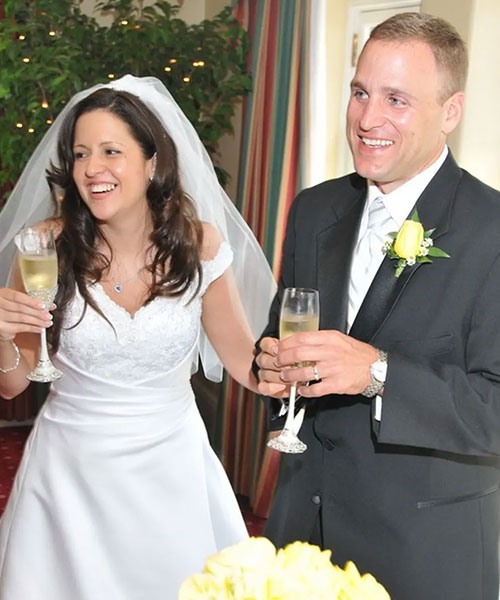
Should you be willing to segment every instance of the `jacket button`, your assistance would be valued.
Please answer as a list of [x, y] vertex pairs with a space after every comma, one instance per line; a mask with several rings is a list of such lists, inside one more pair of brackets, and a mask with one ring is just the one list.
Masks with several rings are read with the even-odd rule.
[[318, 494], [314, 494], [311, 499], [314, 504], [319, 505], [321, 504], [321, 496]]
[[326, 439], [325, 441], [324, 439], [323, 446], [324, 448], [329, 451], [333, 450], [335, 448], [335, 444], [332, 440], [328, 439]]

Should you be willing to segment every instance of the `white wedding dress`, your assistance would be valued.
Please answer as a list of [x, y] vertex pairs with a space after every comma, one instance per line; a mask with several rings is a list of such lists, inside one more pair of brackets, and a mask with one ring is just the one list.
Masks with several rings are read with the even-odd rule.
[[[175, 600], [180, 583], [191, 574], [201, 571], [207, 556], [248, 536], [231, 486], [220, 463], [211, 448], [189, 384], [193, 361], [196, 357], [201, 315], [201, 296], [207, 285], [224, 271], [233, 259], [229, 246], [223, 242], [214, 260], [203, 263], [203, 289], [189, 305], [185, 298], [158, 298], [138, 311], [133, 317], [109, 298], [98, 283], [89, 290], [115, 330], [89, 306], [78, 326], [62, 331], [60, 348], [53, 360], [65, 375], [52, 385], [51, 392], [34, 425], [0, 527], [0, 600]], [[83, 301], [78, 294], [68, 309], [64, 324], [73, 326], [81, 315]]]

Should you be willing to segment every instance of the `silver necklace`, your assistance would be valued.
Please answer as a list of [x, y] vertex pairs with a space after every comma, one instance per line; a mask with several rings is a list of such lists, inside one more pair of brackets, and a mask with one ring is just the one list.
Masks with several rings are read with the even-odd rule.
[[[113, 290], [117, 293], [121, 293], [123, 291], [124, 287], [128, 283], [133, 280], [139, 279], [142, 272], [145, 267], [141, 267], [134, 275], [123, 281], [115, 278], [109, 277], [108, 282], [112, 282], [112, 286]], [[118, 262], [117, 265], [119, 267], [122, 265]], [[120, 270], [118, 267], [118, 273], [120, 276]], [[108, 271], [108, 277], [110, 274]]]
[[136, 275], [122, 282], [116, 281], [114, 282], [113, 287], [114, 291], [118, 293], [120, 293], [123, 291], [123, 287], [132, 280], [137, 278], [137, 275]]
[[113, 282], [112, 287], [115, 292], [120, 293], [123, 291], [124, 286], [133, 280], [141, 278], [139, 276], [142, 270], [142, 269], [139, 271], [134, 275], [123, 281], [122, 281], [115, 279], [110, 278], [110, 282]]

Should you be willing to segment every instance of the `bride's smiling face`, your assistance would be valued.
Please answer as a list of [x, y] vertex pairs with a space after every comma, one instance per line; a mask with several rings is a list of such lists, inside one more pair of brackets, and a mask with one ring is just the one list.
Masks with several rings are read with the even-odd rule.
[[97, 220], [105, 222], [141, 213], [147, 210], [146, 190], [154, 169], [153, 160], [145, 157], [141, 147], [124, 121], [112, 113], [104, 109], [97, 109], [80, 116], [76, 122], [74, 136], [73, 152], [74, 156], [73, 177], [81, 197]]

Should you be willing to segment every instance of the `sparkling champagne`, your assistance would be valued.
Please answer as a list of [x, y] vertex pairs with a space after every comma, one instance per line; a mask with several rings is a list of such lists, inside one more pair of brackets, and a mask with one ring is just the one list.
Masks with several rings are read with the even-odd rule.
[[20, 265], [22, 277], [25, 288], [28, 293], [42, 290], [55, 288], [57, 284], [57, 278], [58, 274], [57, 267], [57, 256], [55, 252], [44, 255], [29, 255], [31, 254], [20, 255]]
[[280, 339], [283, 339], [295, 333], [317, 331], [319, 327], [319, 315], [292, 315], [294, 314], [287, 315], [285, 314], [280, 321]]

